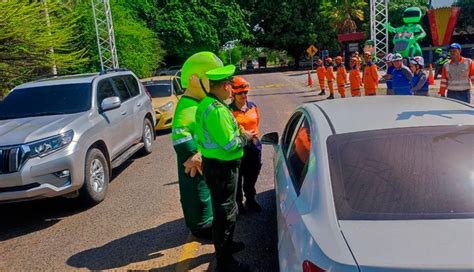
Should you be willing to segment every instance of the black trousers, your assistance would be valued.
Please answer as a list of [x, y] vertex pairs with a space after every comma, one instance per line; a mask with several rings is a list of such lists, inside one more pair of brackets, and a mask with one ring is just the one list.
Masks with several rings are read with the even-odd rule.
[[232, 257], [232, 253], [230, 248], [233, 237], [237, 215], [236, 194], [238, 172], [241, 162], [240, 160], [226, 161], [204, 158], [202, 164], [204, 177], [211, 193], [211, 199], [214, 217], [213, 222], [213, 240], [215, 248], [217, 263], [225, 263], [227, 259]]
[[239, 170], [238, 183], [237, 194], [236, 199], [240, 204], [243, 200], [243, 195], [244, 193], [247, 200], [254, 200], [256, 193], [255, 185], [257, 181], [261, 168], [262, 164], [261, 159], [261, 149], [254, 145], [249, 145], [244, 147], [244, 154], [241, 165]]

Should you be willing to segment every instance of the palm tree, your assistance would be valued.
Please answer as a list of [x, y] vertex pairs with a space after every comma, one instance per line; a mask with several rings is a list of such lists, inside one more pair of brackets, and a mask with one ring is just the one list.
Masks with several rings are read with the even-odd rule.
[[324, 10], [335, 26], [339, 34], [356, 32], [357, 28], [356, 21], [364, 21], [364, 8], [368, 5], [366, 0], [326, 0], [324, 6]]

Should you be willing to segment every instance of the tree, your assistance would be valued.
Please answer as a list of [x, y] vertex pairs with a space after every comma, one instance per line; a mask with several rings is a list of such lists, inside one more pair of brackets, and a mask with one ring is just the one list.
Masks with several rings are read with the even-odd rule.
[[[64, 5], [56, 1], [48, 2], [46, 6], [39, 2], [28, 3], [27, 1], [0, 1], [0, 8], [0, 54], [0, 92], [9, 89], [22, 82], [31, 80], [41, 75], [50, 73], [51, 67], [56, 66], [60, 74], [75, 69], [87, 61], [84, 48], [76, 47], [77, 42], [76, 29], [79, 14], [75, 12], [64, 12]], [[47, 8], [48, 16], [45, 16], [45, 8]]]
[[170, 0], [155, 16], [156, 21], [155, 30], [159, 37], [166, 45], [167, 54], [166, 61], [168, 65], [181, 63], [192, 54], [203, 50], [217, 52], [220, 46], [229, 41], [234, 40], [241, 40], [249, 38], [249, 33], [245, 25], [242, 12], [234, 0], [219, 1], [215, 0], [189, 0], [177, 1]]
[[364, 0], [327, 0], [324, 5], [325, 13], [330, 19], [332, 23], [340, 34], [356, 32], [357, 28], [357, 23], [364, 21], [364, 10], [368, 3]]
[[286, 51], [294, 58], [297, 66], [299, 58], [304, 54], [305, 50], [310, 44], [314, 44], [321, 49], [329, 49], [333, 53], [339, 51], [339, 44], [336, 38], [336, 34], [335, 29], [329, 24], [329, 18], [322, 11], [322, 0], [306, 0], [302, 1], [294, 0], [261, 0], [253, 2], [247, 2], [254, 6], [248, 10], [253, 10], [250, 27], [256, 38], [256, 45]]
[[461, 9], [457, 24], [456, 25], [456, 29], [457, 31], [467, 33], [469, 27], [474, 27], [474, 4], [472, 0], [457, 0], [454, 4], [454, 6], [460, 7]]

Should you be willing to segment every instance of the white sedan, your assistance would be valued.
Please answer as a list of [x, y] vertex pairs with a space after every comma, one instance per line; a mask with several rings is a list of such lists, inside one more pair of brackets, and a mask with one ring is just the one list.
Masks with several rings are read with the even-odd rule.
[[279, 262], [281, 271], [474, 271], [474, 108], [470, 105], [452, 100], [430, 97], [407, 97], [382, 96], [378, 97], [350, 98], [301, 105], [290, 118], [279, 140], [277, 132], [263, 135], [262, 142], [274, 145], [276, 152], [274, 159], [277, 209]]

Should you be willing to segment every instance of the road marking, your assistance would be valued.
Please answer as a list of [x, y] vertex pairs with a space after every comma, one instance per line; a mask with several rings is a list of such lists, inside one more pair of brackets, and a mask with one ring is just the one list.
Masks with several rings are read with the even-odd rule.
[[268, 89], [279, 88], [284, 87], [289, 85], [285, 84], [269, 84], [267, 85], [258, 85], [253, 88], [258, 89]]
[[201, 243], [195, 240], [193, 236], [190, 232], [189, 234], [185, 244], [183, 246], [180, 257], [176, 266], [176, 272], [182, 272], [189, 271], [189, 266], [191, 261], [196, 255], [197, 250], [201, 245]]

